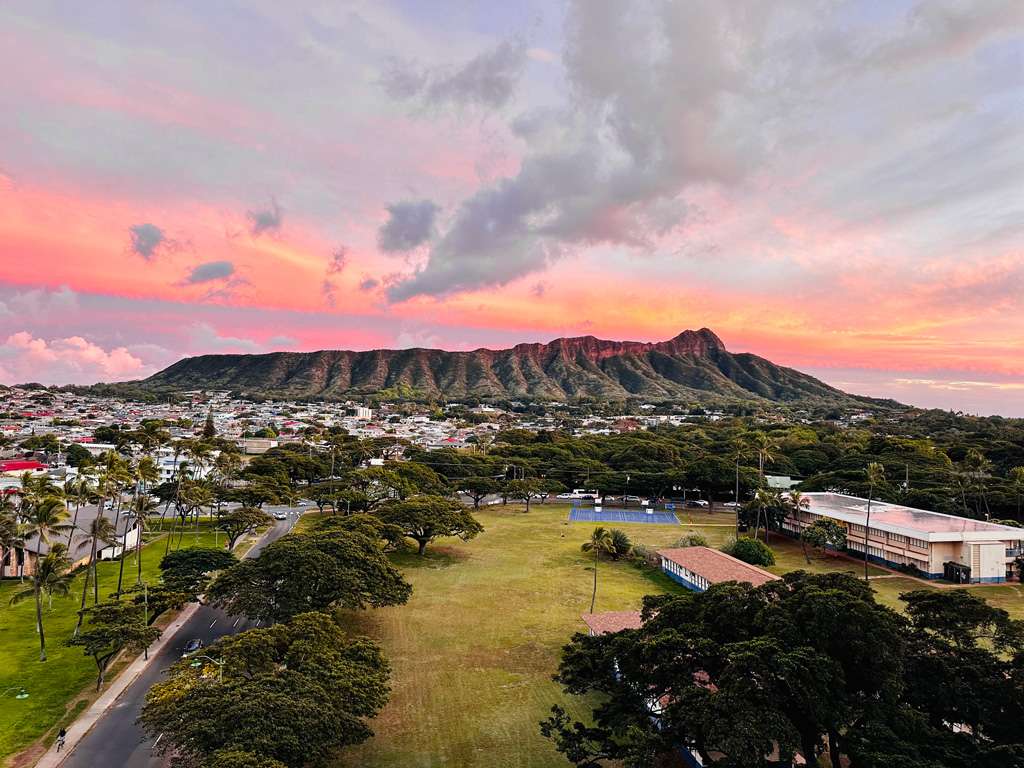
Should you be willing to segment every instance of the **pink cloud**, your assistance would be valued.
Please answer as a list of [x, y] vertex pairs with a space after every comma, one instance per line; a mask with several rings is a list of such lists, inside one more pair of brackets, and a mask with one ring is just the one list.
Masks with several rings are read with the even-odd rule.
[[154, 372], [124, 346], [107, 350], [79, 336], [50, 339], [37, 338], [24, 330], [10, 335], [0, 347], [0, 380], [10, 384], [31, 381], [49, 384], [90, 381], [106, 381], [135, 378]]

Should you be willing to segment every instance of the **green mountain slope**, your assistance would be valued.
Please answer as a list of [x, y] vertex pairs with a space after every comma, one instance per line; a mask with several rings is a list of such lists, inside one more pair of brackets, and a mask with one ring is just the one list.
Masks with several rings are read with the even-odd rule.
[[137, 385], [152, 392], [210, 389], [232, 390], [282, 398], [318, 397], [331, 399], [370, 395], [394, 388], [413, 389], [417, 394], [429, 397], [565, 401], [582, 397], [618, 400], [632, 398], [691, 401], [752, 400], [790, 403], [823, 402], [851, 405], [876, 401], [846, 394], [810, 376], [748, 353], [731, 354], [712, 330], [685, 331], [669, 341], [651, 343], [601, 340], [591, 336], [558, 339], [546, 344], [521, 344], [506, 350], [480, 349], [463, 353], [423, 349], [354, 351], [280, 352], [257, 355], [206, 355], [183, 359]]

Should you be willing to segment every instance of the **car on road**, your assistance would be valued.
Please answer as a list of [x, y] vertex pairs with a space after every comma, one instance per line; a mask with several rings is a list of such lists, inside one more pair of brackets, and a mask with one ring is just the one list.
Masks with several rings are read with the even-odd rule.
[[685, 503], [687, 507], [696, 508], [709, 508], [709, 502], [700, 498], [695, 500], [689, 500]]
[[737, 502], [733, 501], [725, 502], [721, 506], [732, 509], [737, 508], [741, 505]]
[[297, 506], [301, 507], [305, 507], [309, 505], [310, 502], [305, 500], [301, 500], [297, 502]]
[[647, 505], [649, 503], [648, 500], [636, 495], [627, 495], [623, 497], [623, 503], [631, 503], [643, 505]]
[[205, 646], [202, 640], [198, 638], [192, 638], [186, 643], [181, 657], [186, 657], [194, 654], [200, 651]]
[[273, 518], [276, 520], [286, 520], [288, 516], [286, 512], [282, 510], [277, 510], [272, 513]]

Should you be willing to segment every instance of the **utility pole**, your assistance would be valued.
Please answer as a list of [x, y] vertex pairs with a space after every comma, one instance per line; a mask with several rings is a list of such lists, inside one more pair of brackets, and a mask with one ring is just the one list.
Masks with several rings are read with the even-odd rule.
[[735, 487], [734, 496], [736, 520], [735, 525], [735, 540], [739, 538], [739, 468], [739, 455], [737, 455], [735, 461]]

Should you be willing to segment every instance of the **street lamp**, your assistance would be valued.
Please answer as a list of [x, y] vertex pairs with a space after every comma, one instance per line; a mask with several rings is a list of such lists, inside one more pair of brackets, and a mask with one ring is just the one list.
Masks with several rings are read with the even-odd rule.
[[14, 696], [15, 699], [21, 700], [29, 698], [29, 694], [24, 686], [12, 686], [5, 689], [2, 695], [6, 696], [7, 692], [14, 690], [18, 692]]
[[223, 660], [217, 660], [205, 655], [201, 655], [192, 658], [196, 659], [190, 663], [190, 667], [195, 668], [201, 668], [203, 665], [200, 659], [205, 659], [214, 664], [218, 667], [218, 682], [223, 683], [223, 668], [226, 662]]

